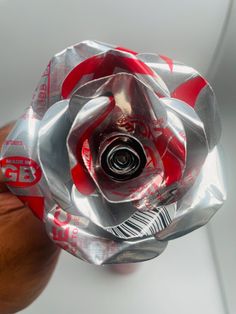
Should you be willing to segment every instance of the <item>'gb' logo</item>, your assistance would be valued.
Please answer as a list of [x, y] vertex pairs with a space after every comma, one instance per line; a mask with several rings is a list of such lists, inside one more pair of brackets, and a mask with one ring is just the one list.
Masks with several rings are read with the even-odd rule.
[[32, 159], [20, 156], [10, 156], [12, 157], [7, 157], [1, 160], [0, 163], [1, 166], [6, 180], [6, 182], [9, 186], [18, 187], [24, 188], [25, 187], [31, 186], [35, 184], [40, 180], [42, 173], [40, 166], [33, 160]]

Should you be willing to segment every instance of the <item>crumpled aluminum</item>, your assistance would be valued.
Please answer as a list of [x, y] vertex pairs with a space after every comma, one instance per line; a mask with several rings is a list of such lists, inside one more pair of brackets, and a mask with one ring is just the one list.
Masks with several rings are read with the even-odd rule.
[[224, 202], [226, 196], [225, 185], [218, 144], [221, 131], [214, 93], [206, 80], [194, 69], [162, 55], [147, 53], [141, 53], [95, 41], [85, 41], [68, 48], [57, 54], [51, 59], [36, 89], [30, 106], [19, 119], [3, 145], [1, 156], [1, 166], [9, 189], [31, 208], [34, 213], [44, 222], [49, 237], [62, 248], [81, 259], [96, 264], [123, 263], [144, 261], [158, 256], [166, 247], [168, 240], [181, 236], [207, 223]]

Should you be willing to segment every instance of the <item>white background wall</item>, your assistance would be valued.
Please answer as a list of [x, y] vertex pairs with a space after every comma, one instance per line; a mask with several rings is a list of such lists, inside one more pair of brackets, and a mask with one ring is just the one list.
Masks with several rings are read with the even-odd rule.
[[57, 52], [72, 44], [85, 39], [93, 39], [125, 46], [138, 51], [159, 52], [197, 68], [201, 72], [206, 73], [211, 63], [212, 58], [219, 39], [228, 7], [229, 0], [147, 0], [143, 1], [125, 0], [65, 0], [0, 0], [0, 39], [1, 49], [0, 72], [0, 83], [1, 106], [8, 109], [1, 118], [2, 122], [20, 114], [23, 108], [29, 104], [33, 90], [39, 79], [40, 75], [51, 57]]
[[236, 111], [234, 94], [236, 77], [235, 60], [236, 53], [235, 44], [235, 8], [229, 16], [229, 10], [233, 2], [229, 0], [148, 0], [144, 1], [122, 0], [117, 1], [47, 0], [0, 0], [0, 124], [18, 117], [30, 102], [32, 92], [46, 64], [53, 54], [76, 42], [86, 39], [95, 39], [124, 46], [138, 51], [159, 52], [191, 65], [207, 75], [215, 87], [222, 112], [224, 134], [223, 138], [229, 165], [229, 201], [213, 220], [210, 230], [210, 242], [206, 228], [199, 230], [184, 238], [173, 241], [165, 253], [157, 259], [143, 264], [137, 273], [125, 278], [112, 275], [104, 270], [81, 262], [68, 255], [63, 254], [56, 272], [50, 284], [41, 297], [23, 313], [72, 313], [76, 312], [87, 313], [132, 313], [155, 312], [160, 314], [185, 313], [197, 314], [201, 313], [214, 314], [227, 313], [227, 306], [230, 314], [236, 313], [235, 294], [236, 288], [234, 265], [236, 265], [235, 197], [235, 166], [234, 162], [235, 148], [234, 140]]
[[218, 267], [220, 270], [220, 278], [228, 307], [229, 314], [236, 313], [236, 273], [235, 269], [236, 261], [236, 230], [235, 226], [236, 220], [236, 142], [235, 138], [236, 136], [236, 65], [236, 2], [234, 0], [226, 29], [225, 35], [219, 47], [219, 53], [216, 62], [215, 69], [212, 74], [212, 83], [217, 95], [218, 101], [220, 105], [221, 111], [223, 130], [222, 142], [225, 150], [226, 167], [228, 174], [228, 199], [223, 208], [215, 217], [212, 222], [210, 231], [213, 239]]

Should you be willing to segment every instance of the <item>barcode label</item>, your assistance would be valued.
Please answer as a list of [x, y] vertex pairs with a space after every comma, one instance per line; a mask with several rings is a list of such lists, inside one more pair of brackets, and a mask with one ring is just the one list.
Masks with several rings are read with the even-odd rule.
[[174, 217], [176, 209], [176, 203], [174, 203], [169, 205], [156, 208], [152, 210], [143, 212], [141, 211], [136, 212], [128, 219], [122, 223], [116, 226], [112, 227], [108, 227], [107, 230], [116, 236], [120, 238], [130, 239], [128, 238], [147, 236], [153, 235], [162, 230], [166, 228], [172, 221]]

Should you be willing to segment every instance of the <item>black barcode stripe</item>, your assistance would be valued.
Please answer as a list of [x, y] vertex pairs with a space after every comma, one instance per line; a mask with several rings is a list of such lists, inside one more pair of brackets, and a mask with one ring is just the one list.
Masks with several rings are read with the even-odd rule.
[[[153, 215], [152, 217], [151, 215], [152, 220], [154, 218], [157, 218], [164, 229], [165, 226], [162, 224], [162, 222], [161, 218], [160, 220], [161, 214], [160, 217], [158, 215], [157, 217]], [[149, 216], [151, 216], [147, 214], [149, 213], [145, 212], [144, 214]], [[154, 216], [155, 217], [153, 217], [153, 216]]]
[[165, 229], [167, 226], [167, 225], [166, 221], [164, 217], [166, 215], [161, 215], [159, 216], [162, 223]]
[[[165, 215], [162, 215], [163, 220], [164, 219], [166, 226], [170, 224], [172, 221], [172, 220], [167, 209], [165, 208], [167, 207], [163, 207], [163, 211], [165, 212]], [[158, 213], [159, 209], [158, 208], [156, 209], [152, 210]]]
[[170, 223], [172, 220], [167, 209], [165, 208], [167, 207], [164, 207], [167, 214], [167, 216]]
[[126, 223], [126, 225], [127, 225], [131, 228], [135, 229], [138, 233], [140, 232], [140, 228], [138, 228], [138, 227], [132, 220], [132, 222], [131, 224], [128, 220]]
[[124, 236], [129, 236], [129, 233], [126, 233], [123, 229], [125, 228], [121, 228], [119, 225], [117, 228], [121, 233], [122, 234], [126, 235]]
[[117, 232], [115, 231], [117, 230], [113, 230], [113, 232], [115, 236], [119, 236]]
[[[136, 217], [136, 218], [131, 217], [128, 221], [128, 222], [132, 225], [136, 225], [134, 226], [139, 229], [139, 235], [142, 231], [142, 227], [141, 227], [143, 224], [141, 220], [138, 220], [140, 219]], [[127, 222], [127, 221], [125, 222], [126, 224]], [[139, 223], [140, 221], [141, 223], [141, 224]]]
[[136, 219], [142, 223], [144, 223], [144, 224], [148, 222], [150, 220], [147, 220], [144, 216], [143, 218], [140, 214], [139, 216], [139, 213], [137, 213], [134, 215], [135, 219]]
[[[159, 221], [160, 225], [162, 225], [162, 228], [160, 229], [164, 229], [165, 227], [162, 223], [162, 220], [160, 218], [162, 215], [161, 214], [156, 217], [156, 215], [154, 214], [150, 217], [152, 218], [156, 219], [155, 218]], [[142, 214], [148, 215], [148, 213], [146, 212]]]
[[163, 206], [163, 209], [165, 213], [165, 215], [163, 217], [165, 221], [166, 225], [168, 225], [171, 221], [168, 211], [165, 206], [164, 208]]
[[137, 234], [133, 229], [128, 227], [127, 223], [123, 225], [122, 228], [124, 229], [129, 233], [133, 235], [136, 235]]
[[129, 238], [141, 236], [146, 235], [152, 235], [162, 230], [168, 226], [172, 221], [170, 214], [167, 207], [163, 206], [164, 207], [159, 207], [149, 211], [143, 212], [139, 211], [134, 213], [131, 217], [119, 225], [112, 227], [108, 227], [107, 230], [115, 235], [119, 237], [128, 239]]

